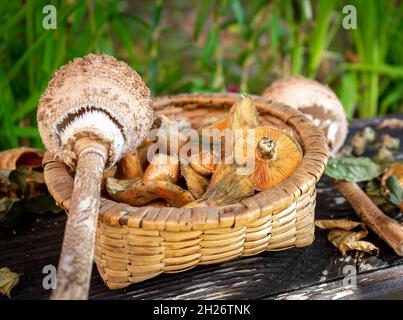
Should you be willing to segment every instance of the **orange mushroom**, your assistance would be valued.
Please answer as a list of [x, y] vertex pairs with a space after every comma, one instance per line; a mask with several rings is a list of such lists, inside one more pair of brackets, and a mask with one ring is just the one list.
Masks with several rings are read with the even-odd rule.
[[348, 126], [347, 118], [342, 104], [332, 89], [314, 80], [308, 79], [300, 76], [276, 80], [274, 83], [263, 92], [262, 96], [269, 100], [288, 105], [299, 110], [307, 115], [326, 135], [332, 153], [336, 154], [343, 145], [347, 136]]
[[205, 127], [205, 129], [208, 129], [213, 130], [211, 129], [223, 130], [227, 128], [228, 128], [229, 124], [228, 121], [228, 117], [227, 117], [217, 120]]
[[176, 157], [164, 154], [155, 154], [150, 164], [146, 169], [144, 174], [143, 181], [167, 181], [175, 184], [178, 180], [179, 176], [179, 162]]
[[134, 206], [142, 206], [154, 200], [158, 199], [158, 196], [153, 193], [149, 192], [149, 191], [140, 178], [128, 179], [125, 180], [121, 179], [117, 179], [109, 176], [106, 180], [106, 188], [109, 195], [112, 199], [118, 202], [122, 202]]
[[133, 206], [143, 206], [148, 204], [157, 199], [163, 199], [171, 206], [176, 207], [180, 207], [194, 200], [194, 198], [190, 192], [174, 184], [167, 181], [143, 181], [139, 178], [124, 180], [108, 177], [106, 185], [108, 193], [111, 198], [116, 201], [126, 203]]
[[143, 183], [146, 187], [146, 191], [156, 196], [157, 199], [164, 199], [170, 206], [175, 207], [181, 207], [195, 200], [192, 195], [188, 190], [184, 189], [177, 185], [166, 181], [148, 181]]
[[244, 129], [243, 138], [236, 141], [235, 146], [235, 160], [245, 166], [246, 162], [255, 164], [249, 175], [249, 179], [255, 189], [261, 191], [272, 187], [278, 184], [292, 174], [296, 169], [302, 159], [302, 150], [299, 144], [290, 136], [278, 129], [270, 127], [260, 127], [248, 132]]
[[214, 173], [206, 191], [201, 198], [186, 205], [187, 208], [205, 206], [220, 206], [227, 205], [239, 202], [243, 199], [254, 194], [254, 188], [249, 180], [247, 175], [241, 175], [237, 173], [238, 165], [234, 163], [228, 164], [223, 163], [219, 165]]
[[199, 173], [195, 170], [188, 164], [182, 161], [181, 160], [180, 167], [180, 171], [186, 182], [187, 188], [193, 196], [197, 199], [201, 197], [204, 194], [209, 183], [209, 179], [205, 176]]
[[171, 120], [165, 116], [161, 115], [156, 121], [160, 124], [152, 140], [157, 141], [158, 145], [162, 148], [164, 153], [174, 154], [178, 154], [179, 150], [187, 141], [181, 134], [180, 132], [185, 129], [191, 127], [188, 121], [184, 119], [175, 120]]
[[213, 152], [207, 151], [203, 151], [198, 154], [191, 156], [190, 161], [190, 165], [196, 172], [205, 176], [208, 176], [215, 171], [216, 164], [216, 160], [214, 155]]
[[253, 99], [249, 96], [243, 94], [240, 99], [232, 106], [229, 112], [228, 119], [227, 123], [229, 128], [234, 131], [238, 129], [246, 129], [251, 128], [249, 129], [255, 128], [259, 126], [258, 115]]
[[122, 159], [118, 162], [116, 170], [115, 177], [121, 179], [130, 179], [143, 176], [144, 171], [143, 170], [137, 150], [136, 149], [133, 153], [125, 155]]

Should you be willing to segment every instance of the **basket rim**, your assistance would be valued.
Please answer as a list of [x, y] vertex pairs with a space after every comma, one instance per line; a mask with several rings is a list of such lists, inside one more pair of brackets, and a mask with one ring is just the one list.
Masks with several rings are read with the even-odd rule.
[[[253, 99], [260, 114], [266, 114], [276, 117], [295, 130], [300, 137], [304, 152], [302, 160], [294, 173], [275, 187], [265, 190], [243, 200], [239, 203], [227, 206], [215, 207], [176, 208], [135, 207], [104, 198], [101, 198], [99, 219], [111, 225], [120, 225], [137, 228], [174, 232], [195, 230], [199, 231], [222, 228], [234, 228], [244, 226], [266, 215], [274, 214], [287, 208], [302, 195], [312, 189], [323, 173], [329, 154], [327, 140], [323, 132], [309, 119], [301, 112], [289, 106], [272, 101], [256, 95], [250, 95]], [[169, 108], [179, 108], [218, 107], [229, 107], [242, 95], [235, 93], [212, 93], [208, 94], [182, 94], [156, 97], [153, 101], [155, 113], [163, 113]], [[74, 180], [70, 175], [66, 166], [47, 151], [43, 161], [45, 180], [50, 193], [59, 205], [68, 211]]]

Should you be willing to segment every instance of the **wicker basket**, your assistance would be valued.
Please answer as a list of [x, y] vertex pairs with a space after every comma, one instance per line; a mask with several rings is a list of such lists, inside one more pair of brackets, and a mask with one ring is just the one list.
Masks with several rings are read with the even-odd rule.
[[[315, 184], [323, 173], [328, 157], [327, 141], [321, 131], [306, 117], [298, 111], [288, 106], [274, 104], [259, 97], [254, 97], [263, 126], [273, 124], [292, 129], [297, 135], [303, 147], [304, 154], [303, 159], [296, 171], [287, 179], [275, 187], [257, 194], [234, 205], [222, 207], [184, 208], [133, 207], [102, 198], [101, 202], [95, 249], [95, 260], [99, 271], [107, 286], [111, 289], [121, 288], [156, 276], [164, 272], [169, 273], [182, 272], [198, 265], [218, 263], [242, 256], [256, 255], [267, 250], [272, 251], [305, 246], [311, 244], [314, 239], [314, 214], [316, 193]], [[214, 94], [190, 95], [184, 94], [156, 99], [154, 107], [157, 114], [163, 114], [169, 117], [186, 116], [197, 128], [208, 115], [223, 116], [239, 96], [235, 94]], [[73, 179], [64, 164], [54, 160], [48, 155], [44, 160], [45, 179], [49, 190], [59, 205], [68, 210], [73, 186]]]

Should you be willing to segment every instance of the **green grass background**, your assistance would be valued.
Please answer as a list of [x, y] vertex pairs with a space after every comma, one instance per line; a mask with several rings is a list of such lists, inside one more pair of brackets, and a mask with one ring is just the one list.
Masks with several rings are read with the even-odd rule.
[[[331, 86], [341, 99], [349, 118], [358, 117], [369, 117], [402, 111], [403, 93], [403, 1], [387, 0], [275, 0], [271, 1], [233, 0], [162, 1], [78, 0], [27, 0], [23, 1], [0, 1], [0, 149], [25, 145], [42, 146], [36, 126], [35, 116], [38, 100], [55, 70], [71, 59], [92, 52], [110, 54], [126, 61], [144, 77], [154, 96], [184, 92], [240, 91], [258, 94], [275, 79], [300, 74], [318, 80]], [[346, 30], [342, 27], [343, 7], [349, 3], [357, 8], [357, 30]], [[57, 9], [57, 30], [45, 30], [42, 25], [43, 7], [52, 3]]]

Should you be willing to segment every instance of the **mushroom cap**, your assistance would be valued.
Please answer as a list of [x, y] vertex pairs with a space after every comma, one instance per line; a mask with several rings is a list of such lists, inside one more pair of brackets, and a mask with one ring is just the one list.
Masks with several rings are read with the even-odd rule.
[[218, 165], [216, 170], [213, 175], [205, 193], [202, 198], [209, 205], [219, 205], [217, 206], [227, 205], [240, 202], [240, 201], [249, 196], [253, 195], [254, 191], [253, 186], [249, 180], [247, 175], [240, 174], [238, 171], [239, 166], [234, 163], [223, 163]]
[[[302, 159], [303, 154], [300, 145], [291, 137], [282, 131], [278, 129], [270, 127], [261, 127], [251, 130], [244, 130], [243, 139], [236, 140], [235, 147], [235, 151], [236, 160], [245, 166], [247, 160], [254, 165], [249, 176], [249, 180], [256, 190], [261, 191], [272, 187], [280, 183], [295, 171]], [[266, 153], [267, 147], [271, 148], [271, 153]], [[249, 161], [250, 157], [253, 157], [254, 162]]]
[[258, 116], [256, 107], [254, 102], [251, 97], [246, 95], [242, 95], [240, 99], [236, 101], [229, 111], [228, 118], [228, 124], [231, 129], [234, 130], [246, 128], [255, 128], [259, 126]]
[[147, 188], [148, 192], [149, 192], [155, 195], [157, 199], [164, 199], [170, 206], [175, 207], [181, 207], [193, 201], [194, 199], [192, 195], [189, 191], [184, 189], [179, 186], [168, 181], [146, 181], [144, 183]]
[[170, 206], [177, 207], [181, 207], [186, 204], [193, 201], [194, 199], [190, 192], [174, 184], [167, 181], [143, 181], [139, 178], [131, 179], [117, 179], [109, 176], [106, 180], [106, 188], [109, 195], [113, 200], [135, 206], [143, 206], [157, 199], [164, 199]]
[[151, 162], [145, 170], [143, 180], [146, 181], [168, 181], [172, 183], [177, 183], [179, 176], [179, 160], [175, 157], [170, 155], [157, 153], [159, 154], [155, 154]]
[[331, 149], [334, 154], [343, 146], [347, 135], [348, 125], [346, 115], [343, 107], [336, 95], [329, 87], [313, 80], [307, 79], [301, 76], [297, 76], [278, 80], [273, 83], [263, 92], [262, 96], [270, 100], [291, 106], [312, 117], [314, 122], [324, 131], [327, 136]]
[[199, 153], [195, 154], [190, 157], [190, 162], [189, 162], [192, 169], [196, 171], [196, 172], [205, 176], [208, 176], [215, 171], [216, 165], [218, 161], [218, 159], [216, 155], [211, 151], [202, 151]]
[[125, 63], [110, 56], [90, 54], [82, 58], [77, 58], [60, 68], [53, 76], [39, 102], [37, 113], [38, 128], [44, 144], [48, 150], [70, 166], [74, 166], [76, 156], [74, 149], [74, 144], [78, 137], [89, 136], [101, 141], [109, 145], [109, 153], [106, 166], [111, 166], [126, 154], [132, 152], [141, 142], [146, 135], [152, 123], [153, 117], [152, 103], [149, 90], [138, 74]]
[[147, 188], [140, 178], [128, 179], [117, 179], [113, 177], [106, 177], [106, 188], [109, 195], [112, 199], [119, 202], [126, 203], [133, 206], [142, 206], [158, 198], [158, 196], [151, 192]]
[[180, 164], [180, 170], [181, 174], [185, 180], [187, 188], [192, 195], [197, 199], [201, 197], [204, 194], [209, 183], [209, 178], [206, 177], [206, 176], [199, 173], [190, 166], [190, 165], [183, 161], [181, 161]]
[[133, 153], [127, 154], [118, 162], [115, 177], [119, 179], [129, 179], [141, 177], [143, 176], [144, 172], [139, 156], [137, 151], [136, 149]]
[[229, 119], [226, 117], [215, 121], [212, 123], [206, 126], [205, 129], [209, 129], [212, 130], [214, 129], [219, 130], [223, 130], [229, 127]]

